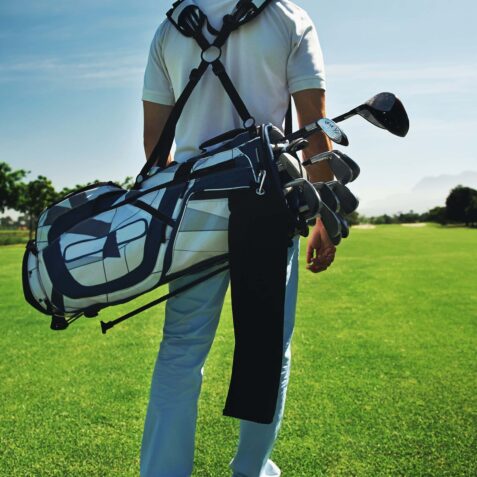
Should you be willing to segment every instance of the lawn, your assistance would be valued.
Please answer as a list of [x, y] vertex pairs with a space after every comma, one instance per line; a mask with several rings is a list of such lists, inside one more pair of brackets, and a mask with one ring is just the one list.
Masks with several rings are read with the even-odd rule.
[[[435, 227], [409, 228], [397, 226], [381, 226], [373, 230], [352, 230], [351, 238], [340, 245], [335, 266], [316, 277], [301, 268], [300, 296], [294, 340], [292, 375], [283, 427], [273, 455], [285, 477], [348, 476], [477, 476], [477, 291], [477, 230]], [[48, 320], [23, 303], [20, 285], [21, 246], [1, 246], [0, 284], [2, 297], [0, 304], [1, 387], [0, 422], [0, 476], [50, 476], [137, 476], [139, 447], [151, 373], [161, 336], [163, 307], [152, 310], [102, 336], [96, 319], [80, 321], [64, 332], [50, 332]], [[221, 415], [231, 367], [233, 344], [230, 304], [227, 300], [219, 330], [206, 367], [198, 424], [195, 477], [224, 477], [236, 443], [237, 422]], [[105, 312], [103, 318], [111, 319], [132, 307], [128, 304]]]

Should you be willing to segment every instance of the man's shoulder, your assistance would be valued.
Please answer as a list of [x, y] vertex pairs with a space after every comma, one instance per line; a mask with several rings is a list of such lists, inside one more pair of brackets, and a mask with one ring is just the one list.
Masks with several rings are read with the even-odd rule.
[[287, 27], [293, 31], [303, 31], [310, 27], [313, 23], [307, 11], [293, 2], [288, 0], [276, 0], [271, 2], [271, 6], [274, 12], [278, 13], [281, 21], [287, 25]]
[[274, 3], [277, 9], [278, 8], [287, 16], [292, 20], [309, 19], [309, 16], [305, 9], [299, 6], [293, 2], [288, 0], [276, 0], [271, 2], [273, 6]]

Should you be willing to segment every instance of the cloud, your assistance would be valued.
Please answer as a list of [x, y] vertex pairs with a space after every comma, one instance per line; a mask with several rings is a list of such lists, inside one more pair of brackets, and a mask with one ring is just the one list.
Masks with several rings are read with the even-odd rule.
[[144, 52], [125, 52], [115, 51], [114, 54], [78, 55], [67, 58], [52, 57], [38, 58], [25, 58], [21, 60], [0, 64], [0, 83], [20, 83], [24, 82], [33, 83], [37, 86], [42, 84], [46, 86], [50, 85], [56, 87], [66, 83], [70, 87], [85, 89], [127, 85], [141, 81], [145, 66], [146, 58]]
[[404, 64], [396, 63], [369, 63], [367, 64], [332, 64], [327, 66], [328, 76], [335, 82], [343, 80], [348, 84], [370, 81], [378, 81], [392, 83], [399, 83], [402, 88], [406, 87], [407, 94], [422, 95], [432, 95], [448, 93], [475, 93], [475, 84], [477, 80], [477, 63], [460, 63], [430, 64], [426, 65], [409, 63]]

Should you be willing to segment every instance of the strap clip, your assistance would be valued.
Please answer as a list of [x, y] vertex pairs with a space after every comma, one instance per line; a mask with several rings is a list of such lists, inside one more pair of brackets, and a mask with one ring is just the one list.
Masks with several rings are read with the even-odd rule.
[[258, 180], [259, 186], [256, 190], [256, 194], [260, 196], [266, 195], [265, 194], [264, 184], [265, 182], [266, 176], [267, 174], [265, 170], [261, 170], [259, 174]]

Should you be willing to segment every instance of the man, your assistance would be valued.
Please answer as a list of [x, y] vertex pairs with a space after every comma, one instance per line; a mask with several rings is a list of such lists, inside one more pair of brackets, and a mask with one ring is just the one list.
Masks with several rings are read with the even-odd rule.
[[[189, 477], [192, 472], [197, 405], [202, 379], [202, 369], [213, 341], [229, 279], [228, 273], [224, 272], [167, 302], [163, 338], [154, 372], [141, 452], [141, 477]], [[231, 34], [223, 50], [221, 60], [247, 107], [257, 123], [283, 124], [290, 96], [293, 95], [300, 126], [325, 116], [325, 85], [322, 54], [315, 29], [309, 17], [303, 10], [287, 0], [275, 0], [258, 17]], [[175, 102], [187, 83], [191, 69], [197, 66], [200, 60], [200, 50], [195, 41], [180, 34], [168, 21], [160, 25], [152, 43], [144, 83], [144, 145], [147, 158], [152, 152]], [[288, 251], [287, 285], [285, 303], [285, 320], [281, 382], [275, 417], [271, 424], [260, 424], [241, 420], [239, 446], [230, 466], [235, 477], [280, 476], [280, 470], [269, 458], [282, 420], [290, 366], [290, 345], [294, 322], [298, 275], [298, 239]], [[226, 131], [242, 126], [241, 121], [220, 83], [209, 68], [187, 103], [177, 128], [174, 161], [181, 162], [198, 153], [198, 147], [202, 142]], [[307, 244], [307, 269], [314, 273], [325, 270], [333, 262], [335, 249], [319, 219], [311, 232]], [[196, 0], [196, 4], [202, 9], [215, 29], [220, 29], [223, 16], [233, 10], [238, 0]], [[331, 148], [325, 135], [315, 134], [304, 154], [306, 158]], [[333, 176], [327, 165], [322, 163], [308, 168], [311, 182], [331, 180]], [[169, 288], [175, 289], [193, 279], [189, 277], [175, 280]], [[205, 32], [210, 42], [214, 38]]]

